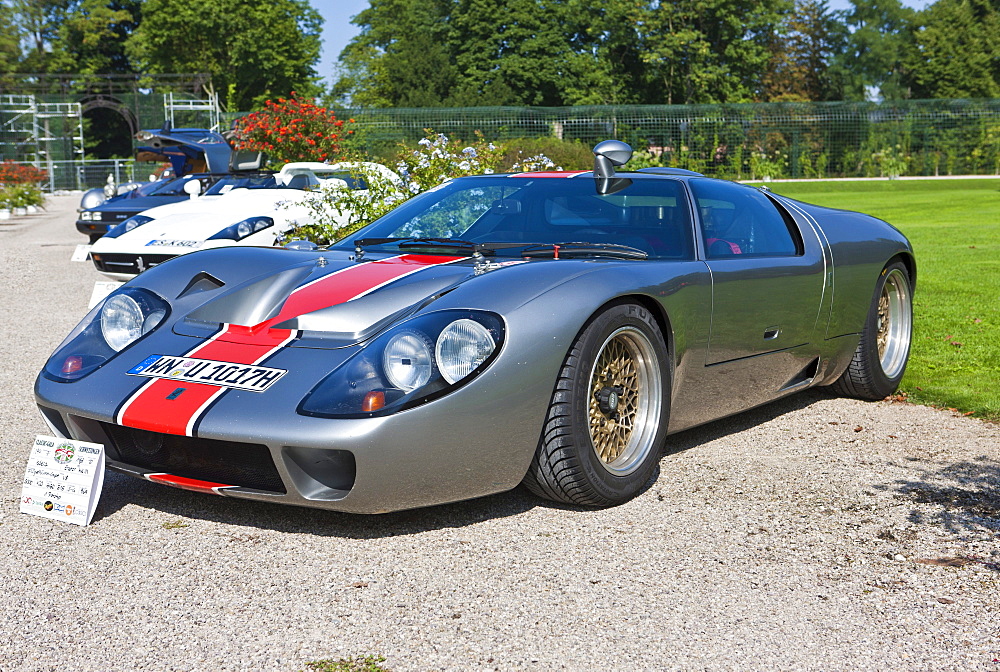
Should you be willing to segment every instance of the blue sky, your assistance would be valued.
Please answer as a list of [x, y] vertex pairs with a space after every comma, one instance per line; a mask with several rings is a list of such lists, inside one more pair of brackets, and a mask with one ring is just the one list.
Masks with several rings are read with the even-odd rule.
[[323, 49], [318, 73], [327, 80], [331, 79], [337, 56], [350, 39], [358, 33], [358, 28], [349, 22], [351, 18], [369, 6], [368, 0], [311, 0], [311, 5], [324, 17], [323, 33]]
[[[368, 7], [368, 0], [312, 0], [311, 4], [324, 17], [323, 36], [324, 46], [318, 73], [326, 79], [331, 79], [337, 56], [350, 39], [358, 33], [358, 28], [350, 23], [350, 19]], [[830, 9], [845, 9], [850, 7], [850, 0], [829, 0]], [[903, 0], [903, 4], [919, 9], [929, 4], [929, 0]]]

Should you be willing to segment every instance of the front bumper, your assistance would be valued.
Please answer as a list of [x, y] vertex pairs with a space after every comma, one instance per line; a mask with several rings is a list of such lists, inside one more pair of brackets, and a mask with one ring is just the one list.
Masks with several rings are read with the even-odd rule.
[[504, 365], [503, 357], [467, 385], [446, 396], [411, 409], [383, 417], [355, 419], [335, 419], [301, 416], [295, 411], [303, 395], [350, 353], [331, 351], [320, 353], [304, 348], [288, 348], [268, 366], [289, 369], [278, 385], [264, 393], [231, 391], [219, 398], [197, 425], [196, 436], [175, 436], [122, 427], [114, 421], [118, 406], [142, 380], [123, 374], [134, 362], [123, 354], [80, 382], [62, 384], [39, 376], [35, 390], [39, 408], [54, 434], [105, 445], [110, 469], [178, 487], [236, 497], [357, 513], [378, 513], [469, 499], [511, 489], [521, 481], [535, 450], [551, 390], [552, 376], [541, 366]]
[[95, 253], [91, 251], [91, 259], [98, 271], [107, 276], [117, 280], [127, 281], [146, 270], [178, 255], [172, 254], [157, 254], [107, 253], [103, 252]]

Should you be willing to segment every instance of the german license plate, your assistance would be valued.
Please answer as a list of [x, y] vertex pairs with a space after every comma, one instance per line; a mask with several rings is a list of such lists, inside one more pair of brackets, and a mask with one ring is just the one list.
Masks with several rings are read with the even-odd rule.
[[152, 355], [127, 371], [126, 374], [155, 378], [163, 378], [257, 392], [262, 392], [266, 390], [285, 374], [287, 370], [263, 366], [242, 364], [177, 356]]

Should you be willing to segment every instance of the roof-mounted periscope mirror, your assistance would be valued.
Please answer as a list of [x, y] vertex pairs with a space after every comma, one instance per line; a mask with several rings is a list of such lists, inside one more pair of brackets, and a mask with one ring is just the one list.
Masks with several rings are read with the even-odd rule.
[[630, 185], [632, 181], [626, 178], [615, 178], [615, 166], [621, 166], [628, 162], [632, 155], [633, 151], [629, 145], [621, 141], [615, 140], [606, 140], [596, 145], [593, 150], [595, 157], [594, 168], [593, 172], [598, 193], [604, 195], [616, 192]]

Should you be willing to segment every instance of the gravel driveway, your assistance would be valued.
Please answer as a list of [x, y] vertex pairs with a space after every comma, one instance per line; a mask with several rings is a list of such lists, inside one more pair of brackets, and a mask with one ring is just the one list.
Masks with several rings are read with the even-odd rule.
[[0, 371], [0, 496], [0, 616], [0, 670], [300, 670], [308, 660], [382, 654], [390, 670], [752, 670], [1000, 670], [1000, 427], [929, 408], [889, 402], [865, 403], [806, 393], [672, 438], [657, 481], [636, 500], [611, 510], [591, 511], [553, 505], [518, 491], [462, 503], [372, 518], [208, 496], [167, 488], [109, 473], [94, 523], [82, 528], [20, 514], [17, 501], [31, 440], [46, 429], [32, 402], [32, 381], [47, 356], [83, 314], [97, 274], [90, 264], [69, 262], [74, 246], [85, 240], [72, 226], [77, 196], [51, 198], [48, 213], [0, 223], [1, 362]]

